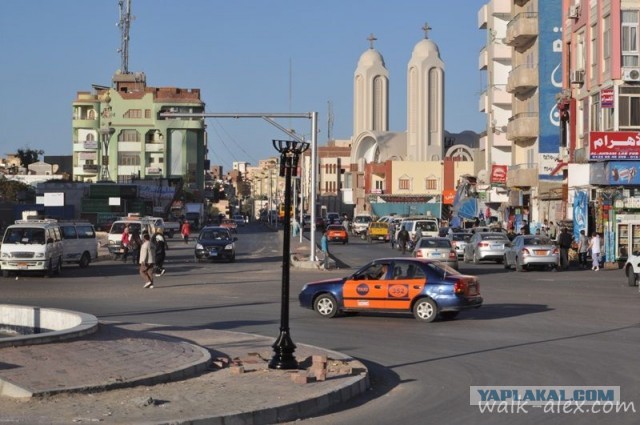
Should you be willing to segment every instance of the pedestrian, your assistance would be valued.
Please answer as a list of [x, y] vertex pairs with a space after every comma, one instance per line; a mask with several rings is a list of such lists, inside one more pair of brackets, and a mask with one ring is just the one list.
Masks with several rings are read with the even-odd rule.
[[126, 226], [123, 231], [121, 238], [120, 247], [120, 251], [122, 255], [122, 260], [125, 264], [126, 262], [129, 250], [130, 232], [129, 226]]
[[395, 224], [392, 220], [389, 225], [388, 230], [391, 247], [393, 249], [395, 248], [396, 238], [395, 240], [396, 234], [396, 226]]
[[347, 215], [345, 214], [344, 213], [342, 224], [345, 229], [346, 229], [347, 233], [351, 232], [350, 231], [349, 220]]
[[163, 230], [161, 227], [157, 227], [154, 235], [152, 239], [152, 246], [155, 252], [155, 265], [154, 272], [155, 276], [160, 276], [164, 275], [166, 270], [163, 266], [165, 260], [167, 247], [166, 241], [163, 235]]
[[397, 240], [399, 247], [402, 252], [402, 254], [405, 254], [410, 236], [408, 231], [407, 230], [403, 225], [402, 227], [399, 233], [398, 232]]
[[529, 223], [527, 220], [523, 220], [523, 224], [521, 229], [521, 233], [524, 235], [529, 235], [530, 233], [530, 228]]
[[599, 235], [597, 232], [593, 232], [593, 234], [588, 247], [591, 251], [592, 259], [592, 271], [599, 271], [600, 256], [601, 248], [601, 243]]
[[329, 270], [329, 247], [327, 234], [326, 229], [323, 233], [320, 243], [321, 250], [323, 254], [323, 269], [325, 270]]
[[580, 234], [578, 242], [578, 248], [579, 262], [582, 268], [585, 269], [587, 268], [587, 254], [589, 247], [589, 240], [585, 233], [585, 230], [580, 230]]
[[555, 222], [550, 221], [549, 223], [549, 227], [548, 234], [551, 239], [555, 241], [557, 236], [558, 236], [557, 231], [557, 226], [553, 223]]
[[416, 245], [417, 243], [423, 236], [422, 232], [422, 228], [420, 227], [418, 227], [415, 233], [415, 241]]
[[181, 230], [181, 234], [184, 240], [185, 244], [189, 243], [188, 242], [189, 237], [190, 233], [190, 224], [188, 220], [185, 220], [182, 225]]
[[151, 245], [150, 239], [150, 235], [148, 233], [144, 233], [142, 237], [143, 242], [140, 251], [140, 267], [139, 272], [141, 276], [145, 282], [144, 288], [154, 289], [153, 278], [153, 271], [155, 260], [155, 253]]
[[569, 233], [567, 228], [563, 227], [561, 233], [558, 238], [559, 245], [560, 249], [560, 267], [564, 270], [568, 270], [569, 266], [569, 259], [568, 254], [572, 244], [573, 240], [572, 236]]
[[139, 264], [140, 248], [142, 244], [142, 240], [138, 231], [136, 230], [132, 230], [130, 235], [129, 242], [129, 251], [132, 256], [132, 260], [133, 264]]

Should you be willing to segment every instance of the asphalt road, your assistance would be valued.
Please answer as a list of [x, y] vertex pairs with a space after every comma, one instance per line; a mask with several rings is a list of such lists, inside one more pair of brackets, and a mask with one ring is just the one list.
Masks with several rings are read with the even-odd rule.
[[[411, 315], [358, 314], [327, 320], [297, 305], [297, 293], [306, 281], [346, 275], [371, 258], [399, 255], [386, 244], [372, 243], [353, 238], [348, 245], [331, 245], [330, 250], [339, 260], [340, 269], [331, 272], [291, 269], [291, 296], [290, 325], [293, 340], [347, 353], [364, 361], [371, 370], [373, 387], [370, 393], [338, 411], [300, 422], [311, 424], [429, 424], [636, 424], [640, 422], [640, 377], [638, 373], [640, 330], [640, 295], [637, 288], [628, 288], [623, 271], [515, 272], [496, 264], [461, 265], [462, 272], [479, 275], [485, 303], [481, 309], [461, 313], [456, 320], [427, 324], [416, 321]], [[0, 278], [2, 302], [65, 308], [90, 313], [105, 321], [153, 323], [170, 328], [203, 327], [277, 336], [279, 327], [282, 251], [277, 234], [258, 226], [240, 228], [236, 263], [198, 264], [192, 261], [193, 247], [171, 238], [165, 276], [157, 278], [155, 289], [146, 291], [134, 265], [110, 261], [93, 264], [88, 268], [66, 267], [61, 278], [22, 277], [18, 280]], [[473, 385], [530, 386], [621, 386], [621, 400], [632, 403], [635, 413], [560, 413], [529, 407], [526, 413], [481, 413], [477, 406], [469, 406], [469, 387]]]

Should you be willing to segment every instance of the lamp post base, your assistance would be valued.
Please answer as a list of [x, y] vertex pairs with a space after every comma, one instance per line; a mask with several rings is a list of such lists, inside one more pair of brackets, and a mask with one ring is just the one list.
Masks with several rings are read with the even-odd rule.
[[295, 352], [296, 346], [293, 342], [287, 330], [281, 330], [279, 337], [277, 339], [272, 346], [275, 353], [268, 365], [269, 369], [281, 369], [283, 370], [298, 369], [298, 363], [293, 354]]

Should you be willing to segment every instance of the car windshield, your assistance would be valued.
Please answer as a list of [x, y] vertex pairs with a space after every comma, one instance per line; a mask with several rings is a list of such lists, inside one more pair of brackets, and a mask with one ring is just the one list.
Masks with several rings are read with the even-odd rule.
[[416, 228], [421, 230], [424, 231], [430, 232], [434, 232], [438, 231], [437, 224], [433, 222], [419, 222], [416, 224]]
[[331, 225], [326, 229], [329, 231], [343, 231], [344, 229], [344, 227], [339, 225]]
[[220, 240], [225, 239], [229, 239], [229, 236], [227, 232], [225, 232], [217, 230], [204, 230], [200, 236], [200, 239], [209, 240], [213, 240], [215, 239]]
[[449, 248], [451, 247], [451, 243], [449, 240], [445, 239], [434, 239], [422, 238], [419, 242], [419, 248]]
[[45, 244], [45, 230], [40, 228], [14, 228], [8, 229], [3, 240], [3, 243], [8, 244]]
[[463, 241], [468, 242], [470, 239], [472, 235], [467, 233], [454, 233], [452, 236], [452, 240], [457, 241]]

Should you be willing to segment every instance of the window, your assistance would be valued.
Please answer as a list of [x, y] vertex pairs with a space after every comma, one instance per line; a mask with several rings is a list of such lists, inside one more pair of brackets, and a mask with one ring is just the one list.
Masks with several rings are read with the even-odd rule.
[[145, 109], [145, 118], [147, 119], [151, 118], [151, 110], [149, 109]]
[[584, 32], [582, 32], [577, 34], [576, 39], [576, 69], [581, 70], [586, 70], [585, 63], [586, 63], [585, 56], [585, 36]]
[[590, 28], [591, 31], [590, 36], [590, 67], [591, 75], [590, 73], [591, 78], [595, 78], [597, 74], [598, 53], [597, 44], [597, 33], [595, 25]]
[[121, 142], [138, 142], [141, 140], [140, 139], [138, 131], [134, 130], [123, 130], [119, 133], [118, 137], [118, 141]]
[[409, 178], [401, 178], [399, 181], [399, 189], [402, 190], [409, 190], [410, 188], [410, 182]]
[[437, 190], [437, 179], [432, 177], [426, 179], [426, 189], [429, 190]]
[[374, 182], [375, 184], [375, 189], [380, 190], [384, 190], [384, 181], [382, 180], [378, 180]]
[[621, 131], [628, 129], [633, 129], [640, 128], [640, 87], [625, 87], [621, 86], [619, 96], [619, 126]]
[[610, 29], [611, 22], [610, 15], [603, 18], [602, 31], [602, 73], [608, 72], [611, 68], [610, 64], [611, 60], [611, 27]]
[[590, 120], [590, 131], [600, 131], [600, 116], [601, 110], [600, 99], [600, 95], [601, 94], [597, 93], [591, 96]]
[[142, 111], [139, 109], [131, 109], [126, 112], [125, 113], [123, 117], [126, 118], [133, 119], [137, 119], [142, 118]]
[[118, 165], [125, 166], [140, 166], [140, 154], [132, 152], [118, 152]]
[[627, 10], [622, 12], [621, 46], [622, 54], [622, 66], [638, 66], [639, 62], [638, 57], [639, 53], [638, 48], [638, 10]]

